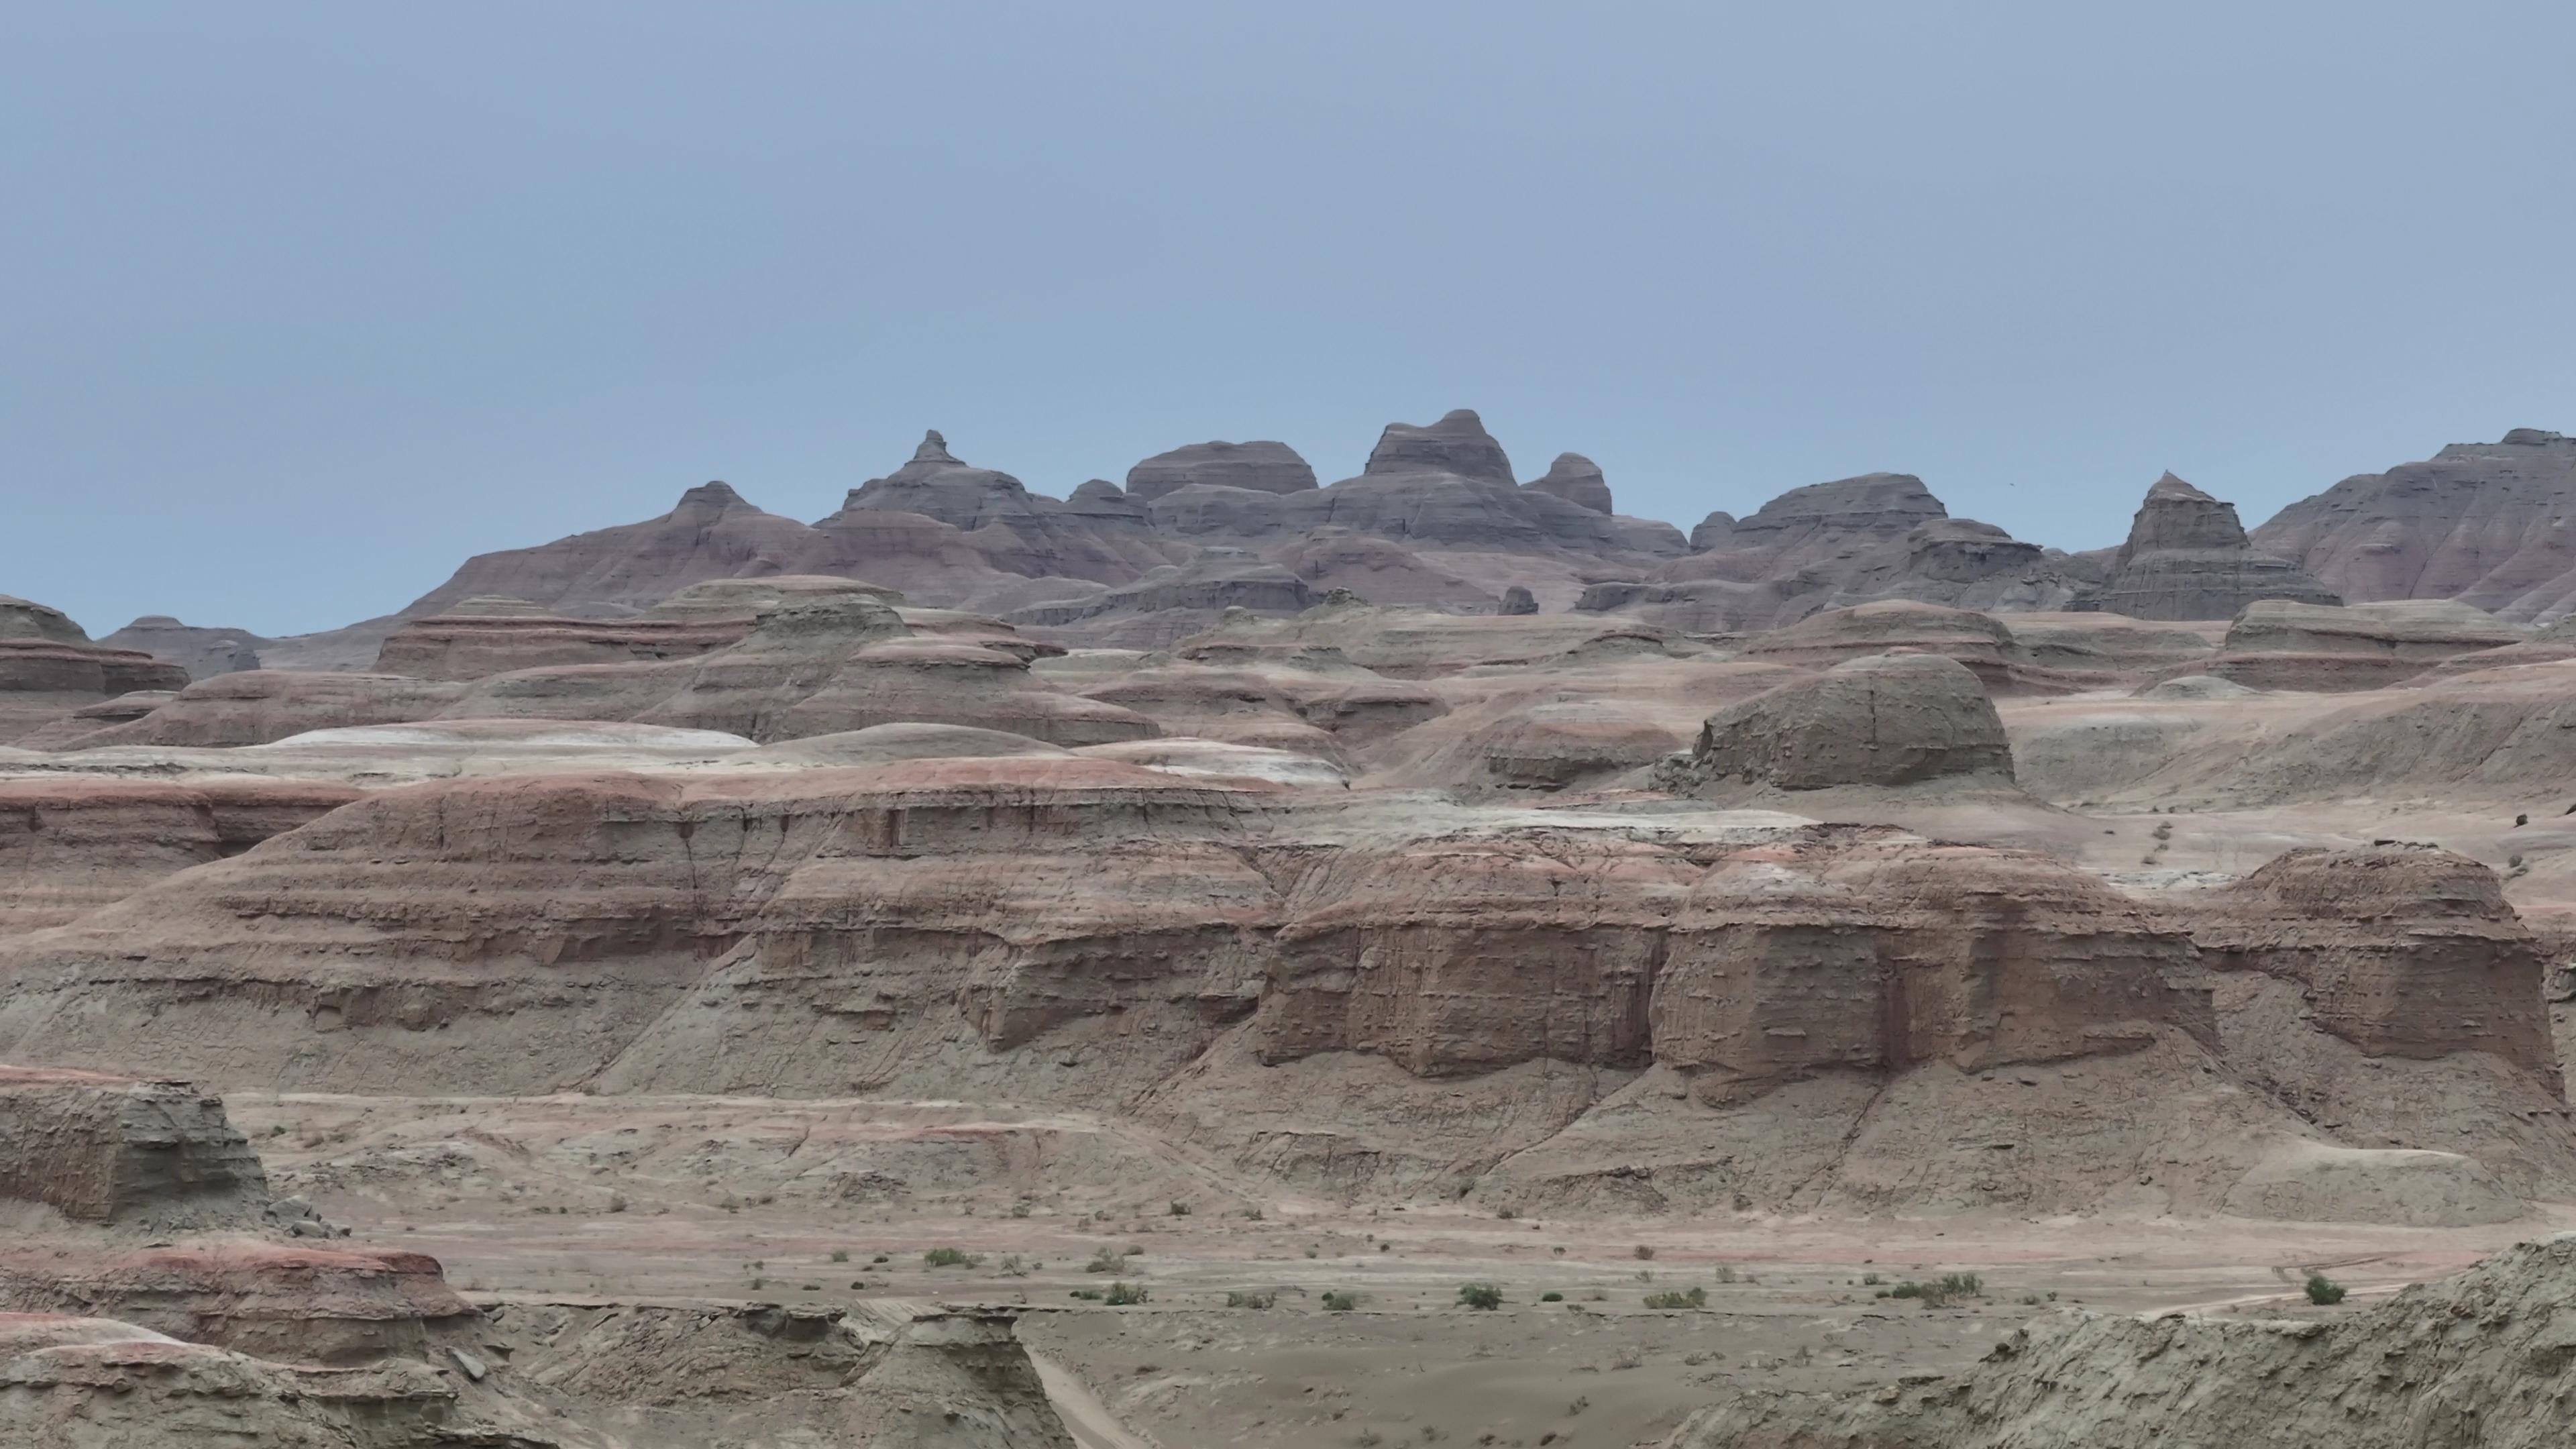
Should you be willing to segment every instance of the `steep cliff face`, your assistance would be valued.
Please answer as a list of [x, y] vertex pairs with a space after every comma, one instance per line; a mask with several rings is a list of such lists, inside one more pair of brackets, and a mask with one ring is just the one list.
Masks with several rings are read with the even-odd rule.
[[221, 1101], [180, 1082], [148, 1082], [78, 1070], [0, 1066], [0, 1198], [44, 1204], [76, 1223], [198, 1229], [246, 1226], [256, 1222], [269, 1200], [262, 1166], [243, 1135], [228, 1124]]
[[2376, 1057], [2434, 1058], [2467, 1051], [2492, 1054], [2558, 1088], [2560, 1071], [2541, 993], [2545, 962], [2537, 941], [2505, 900], [2496, 873], [2473, 859], [2434, 847], [2391, 845], [2352, 850], [2299, 849], [2285, 853], [2190, 911], [2192, 935], [2215, 970], [2260, 971], [2298, 984], [2321, 1028]]
[[1657, 777], [1663, 788], [1702, 795], [1731, 789], [1816, 790], [1847, 786], [1887, 788], [1943, 784], [2010, 786], [2014, 775], [2010, 745], [1988, 692], [1967, 665], [1932, 654], [1890, 653], [1849, 659], [1814, 677], [1792, 680], [1710, 715], [1687, 757], [1678, 757]]

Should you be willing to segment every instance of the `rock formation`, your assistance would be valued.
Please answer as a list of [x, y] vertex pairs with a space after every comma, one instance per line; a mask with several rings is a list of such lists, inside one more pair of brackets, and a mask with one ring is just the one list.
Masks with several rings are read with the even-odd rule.
[[62, 924], [177, 870], [232, 856], [360, 797], [353, 787], [327, 782], [240, 777], [193, 781], [77, 777], [0, 779], [0, 876], [11, 883], [0, 899], [0, 934]]
[[433, 680], [462, 681], [537, 666], [631, 662], [691, 657], [733, 644], [748, 632], [747, 621], [692, 622], [657, 618], [593, 621], [534, 615], [457, 614], [410, 621], [397, 628], [381, 648], [375, 664], [377, 673]]
[[2379, 688], [2417, 677], [2442, 664], [2521, 643], [2526, 631], [2457, 600], [2392, 601], [2339, 607], [2263, 599], [2247, 606], [2232, 622], [2218, 656], [2193, 669], [2260, 689], [2363, 690]]
[[1582, 455], [1569, 452], [1557, 456], [1547, 473], [1525, 485], [1603, 514], [1615, 514], [1612, 495], [1600, 467]]
[[1981, 522], [1948, 518], [1942, 504], [1912, 475], [1875, 474], [1793, 489], [1742, 520], [1714, 513], [1693, 532], [1690, 555], [1664, 563], [1637, 580], [1598, 582], [1574, 606], [1585, 611], [1627, 610], [1667, 628], [1697, 633], [1774, 628], [1818, 612], [1886, 598], [1910, 599], [1980, 610], [2058, 610], [2076, 606], [2091, 598], [2092, 586], [2057, 557]]
[[1180, 488], [1201, 485], [1285, 495], [1318, 487], [1315, 473], [1305, 460], [1283, 442], [1263, 441], [1240, 443], [1214, 441], [1181, 447], [1148, 458], [1134, 465], [1126, 476], [1126, 493], [1131, 497], [1147, 504]]
[[178, 690], [189, 682], [185, 669], [139, 652], [92, 644], [85, 632], [58, 609], [0, 594], [0, 746], [13, 743], [73, 711], [136, 691]]
[[2288, 558], [2347, 600], [2362, 601], [2453, 598], [2515, 622], [2550, 623], [2576, 607], [2576, 464], [2576, 439], [2542, 429], [2513, 429], [2496, 443], [2450, 444], [2431, 459], [2345, 479], [2324, 492], [2292, 504], [2253, 532], [2254, 547]]
[[184, 1083], [146, 1082], [96, 1072], [0, 1066], [0, 1198], [45, 1204], [72, 1222], [194, 1229], [251, 1226], [269, 1202], [265, 1175], [246, 1139], [227, 1122], [220, 1099], [200, 1094]]
[[1664, 781], [1667, 788], [1688, 792], [1747, 787], [1797, 791], [1846, 786], [1893, 787], [1943, 783], [2010, 787], [2013, 776], [2012, 752], [1992, 702], [1974, 672], [1954, 660], [1927, 654], [1881, 654], [1848, 660], [1811, 679], [1789, 682], [1710, 716], [1687, 757], [1674, 762]]
[[2176, 1313], [2151, 1318], [2060, 1309], [2010, 1333], [1966, 1375], [1918, 1377], [1843, 1398], [1745, 1392], [1693, 1417], [1667, 1441], [1669, 1449], [1998, 1449], [2047, 1443], [2130, 1449], [2177, 1445], [2221, 1449], [2332, 1443], [2354, 1449], [2538, 1449], [2563, 1442], [2567, 1409], [2576, 1401], [2576, 1358], [2564, 1349], [2565, 1300], [2576, 1291], [2576, 1239], [2508, 1248], [2451, 1280], [2411, 1286], [2385, 1302], [2334, 1321], [2276, 1319], [2231, 1322]]
[[2168, 472], [2150, 488], [2124, 543], [2109, 565], [2097, 607], [2105, 611], [2147, 620], [2230, 619], [2256, 600], [2277, 599], [2320, 605], [2340, 605], [2342, 598], [2285, 558], [2257, 551], [2249, 542], [2232, 505], [2216, 499]]
[[1478, 414], [1470, 409], [1454, 409], [1426, 427], [1393, 422], [1386, 426], [1364, 465], [1363, 476], [1446, 474], [1473, 480], [1512, 484], [1512, 467], [1500, 444], [1487, 432]]
[[1526, 586], [1516, 584], [1508, 587], [1496, 612], [1509, 616], [1520, 616], [1533, 615], [1540, 612], [1535, 598]]
[[117, 745], [154, 745], [223, 748], [261, 745], [316, 729], [404, 722], [432, 718], [464, 695], [465, 685], [380, 674], [314, 673], [262, 670], [215, 676], [180, 689], [176, 696], [129, 723], [112, 725], [63, 742], [58, 748], [85, 749]]
[[192, 680], [262, 667], [257, 650], [271, 642], [249, 631], [191, 626], [165, 615], [146, 615], [99, 640], [101, 647], [137, 651], [181, 665]]

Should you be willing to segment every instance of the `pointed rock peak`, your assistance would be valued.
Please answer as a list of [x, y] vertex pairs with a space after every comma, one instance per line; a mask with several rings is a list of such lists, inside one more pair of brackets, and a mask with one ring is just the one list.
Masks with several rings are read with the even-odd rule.
[[1500, 444], [1487, 432], [1478, 415], [1471, 409], [1455, 409], [1427, 427], [1396, 423], [1386, 426], [1363, 471], [1367, 475], [1419, 473], [1447, 473], [1466, 478], [1510, 484], [1514, 481], [1509, 461]]
[[2151, 487], [2146, 496], [2149, 501], [2176, 499], [2203, 502], [2215, 501], [2211, 496], [2168, 470]]
[[938, 430], [927, 430], [911, 461], [918, 463], [940, 463], [955, 464], [961, 462], [949, 452], [943, 435]]

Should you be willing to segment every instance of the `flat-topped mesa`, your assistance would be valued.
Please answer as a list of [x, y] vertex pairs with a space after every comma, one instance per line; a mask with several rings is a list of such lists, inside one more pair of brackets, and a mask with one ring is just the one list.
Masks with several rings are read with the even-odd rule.
[[181, 689], [190, 679], [184, 668], [140, 652], [98, 645], [60, 609], [0, 594], [0, 745], [10, 745], [76, 711], [133, 692]]
[[2310, 604], [2340, 605], [2341, 597], [2287, 559], [2257, 551], [2249, 542], [2232, 504], [2214, 498], [2169, 472], [2152, 485], [2134, 519], [2130, 534], [2109, 564], [2099, 598], [2100, 610], [2150, 620], [2229, 619], [2258, 599], [2285, 599]]
[[268, 641], [250, 631], [190, 626], [168, 615], [143, 615], [98, 641], [102, 647], [142, 652], [180, 665], [192, 680], [262, 667], [257, 649]]
[[[2218, 657], [2190, 669], [2257, 688], [2323, 691], [2374, 689], [2412, 679], [2453, 660], [2468, 668], [2527, 662], [2527, 657], [2551, 657], [2532, 650], [2509, 650], [2528, 638], [2528, 631], [2458, 600], [2390, 600], [2337, 607], [2265, 599], [2248, 605], [2231, 624]], [[2508, 649], [2492, 661], [2477, 656]]]
[[1848, 660], [1815, 677], [1790, 681], [1710, 715], [1689, 755], [1673, 758], [1657, 775], [1658, 786], [1678, 794], [1708, 795], [1746, 789], [1796, 791], [1852, 786], [1884, 788], [1937, 784], [2010, 788], [2014, 779], [2011, 747], [1993, 703], [1973, 672], [1956, 660], [1927, 654], [1881, 654]]
[[1200, 485], [1243, 489], [1272, 494], [1286, 494], [1316, 489], [1318, 483], [1313, 468], [1293, 449], [1283, 442], [1262, 440], [1242, 443], [1214, 441], [1184, 446], [1143, 459], [1126, 474], [1126, 493], [1139, 501], [1148, 502], [1184, 487]]
[[1634, 1070], [1654, 1063], [1677, 1073], [1704, 1105], [1737, 1105], [1800, 1077], [1829, 1072], [1895, 1073], [1940, 1060], [1966, 1070], [2136, 1051], [2167, 1031], [2212, 1041], [2205, 997], [2168, 987], [2163, 972], [2190, 965], [2190, 943], [2093, 878], [2035, 854], [1932, 844], [1882, 829], [1824, 828], [1730, 849], [1709, 860], [1631, 840], [1476, 835], [1349, 851], [1317, 862], [1298, 882], [1254, 1028], [1256, 1054], [1274, 1065], [1337, 1050], [1379, 1054], [1417, 1077], [1454, 1077], [1541, 1059]]
[[269, 1202], [266, 1178], [256, 1153], [225, 1117], [222, 1101], [180, 1082], [150, 1082], [90, 1071], [0, 1065], [0, 1198], [46, 1205], [76, 1223], [194, 1230], [255, 1227]]
[[360, 797], [355, 787], [320, 781], [237, 777], [190, 781], [65, 775], [0, 780], [0, 818], [12, 822], [0, 835], [0, 878], [10, 884], [0, 895], [0, 934], [44, 928], [73, 920], [177, 871], [237, 855], [260, 841], [298, 827]]
[[1602, 514], [1615, 514], [1613, 496], [1600, 466], [1581, 454], [1566, 452], [1557, 456], [1547, 473], [1522, 486], [1552, 495]]
[[1456, 408], [1428, 427], [1396, 423], [1387, 425], [1364, 466], [1363, 476], [1444, 473], [1485, 482], [1514, 483], [1512, 467], [1501, 445], [1486, 430], [1475, 410]]
[[2387, 845], [2341, 851], [2312, 848], [2289, 850], [2230, 887], [2190, 897], [2182, 909], [2205, 963], [2221, 970], [2256, 971], [2298, 983], [2317, 1025], [2373, 1056], [2435, 1059], [2459, 1052], [2489, 1052], [2543, 1081], [2553, 1096], [2560, 1090], [2560, 1069], [2542, 989], [2546, 965], [2539, 943], [2505, 899], [2496, 873], [2472, 858], [2429, 846]]
[[2515, 428], [2498, 441], [2444, 446], [2434, 457], [2344, 479], [2324, 491], [2291, 504], [2252, 532], [2256, 547], [2290, 558], [2343, 597], [2357, 601], [2454, 598], [2516, 622], [2550, 623], [2576, 608], [2576, 440], [2546, 429]]
[[173, 698], [130, 722], [111, 725], [63, 742], [62, 749], [86, 749], [120, 745], [158, 745], [203, 748], [230, 748], [266, 744], [312, 730], [410, 722], [432, 718], [464, 695], [466, 684], [382, 674], [261, 670], [220, 675], [185, 686]]
[[890, 577], [937, 603], [954, 604], [973, 591], [979, 579], [1064, 577], [1114, 584], [1131, 580], [1147, 566], [1164, 561], [1169, 547], [1126, 522], [1101, 529], [1085, 509], [1033, 492], [1009, 473], [967, 465], [950, 452], [942, 436], [933, 430], [901, 468], [849, 491], [841, 510], [814, 523], [815, 541], [797, 560], [799, 570]]

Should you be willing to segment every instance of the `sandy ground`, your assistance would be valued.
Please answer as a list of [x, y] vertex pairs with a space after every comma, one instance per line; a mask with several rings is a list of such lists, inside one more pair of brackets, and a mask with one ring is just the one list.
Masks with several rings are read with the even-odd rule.
[[[2494, 1228], [2411, 1229], [2233, 1220], [1959, 1218], [1857, 1221], [1729, 1215], [1690, 1219], [1514, 1219], [1448, 1206], [1345, 1205], [1274, 1196], [1173, 1152], [1160, 1175], [1141, 1167], [1163, 1150], [1132, 1127], [1116, 1127], [1126, 1150], [1031, 1197], [1004, 1172], [961, 1175], [940, 1192], [849, 1200], [797, 1167], [828, 1136], [947, 1137], [972, 1128], [955, 1104], [686, 1097], [493, 1099], [234, 1094], [229, 1105], [285, 1189], [303, 1190], [364, 1240], [432, 1252], [471, 1297], [710, 1299], [828, 1305], [886, 1299], [1026, 1305], [1022, 1329], [1085, 1449], [1218, 1445], [1625, 1445], [1652, 1441], [1729, 1384], [1852, 1388], [1965, 1366], [2014, 1322], [2062, 1304], [2125, 1312], [2344, 1313], [2406, 1283], [2444, 1275], [2507, 1243], [2576, 1226], [2576, 1207]], [[1979, 1274], [1983, 1293], [1936, 1309], [1881, 1293], [1951, 1272]], [[2310, 1309], [2297, 1286], [2316, 1267], [2353, 1287], [2341, 1309]], [[1113, 1129], [1072, 1114], [1028, 1113], [1008, 1125], [1069, 1134]], [[1459, 1304], [1464, 1284], [1493, 1283], [1505, 1302], [1490, 1312]], [[1648, 1309], [1647, 1294], [1704, 1291], [1701, 1309]], [[1096, 1297], [1116, 1282], [1145, 1290], [1145, 1303], [1112, 1308]], [[924, 1256], [946, 1247], [968, 1261], [935, 1267]]]

